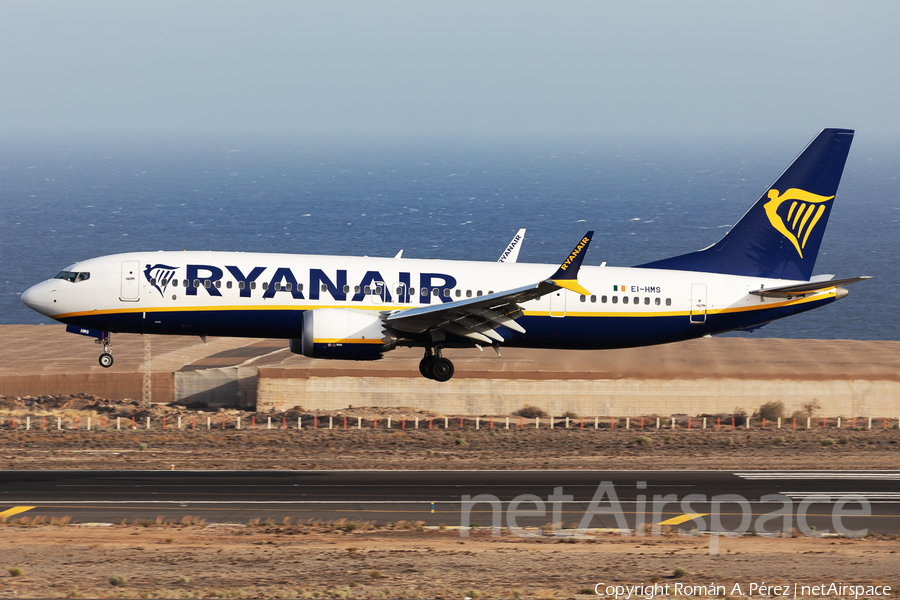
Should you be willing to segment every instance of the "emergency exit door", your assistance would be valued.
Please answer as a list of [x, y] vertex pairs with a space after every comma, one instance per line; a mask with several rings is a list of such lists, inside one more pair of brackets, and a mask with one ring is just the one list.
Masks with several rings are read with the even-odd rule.
[[705, 323], [707, 314], [707, 286], [704, 284], [692, 284], [691, 289], [691, 299], [690, 322], [693, 324], [700, 324]]
[[140, 270], [140, 265], [139, 261], [123, 261], [121, 264], [121, 279], [120, 300], [133, 302], [139, 300], [139, 294], [140, 284], [139, 280]]

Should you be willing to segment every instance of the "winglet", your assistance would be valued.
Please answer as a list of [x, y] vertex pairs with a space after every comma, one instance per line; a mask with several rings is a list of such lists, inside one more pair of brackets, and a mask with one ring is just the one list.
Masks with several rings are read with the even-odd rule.
[[579, 270], [594, 232], [589, 230], [583, 238], [579, 241], [566, 259], [548, 280], [560, 287], [585, 295], [590, 295], [590, 292], [578, 284], [577, 277]]

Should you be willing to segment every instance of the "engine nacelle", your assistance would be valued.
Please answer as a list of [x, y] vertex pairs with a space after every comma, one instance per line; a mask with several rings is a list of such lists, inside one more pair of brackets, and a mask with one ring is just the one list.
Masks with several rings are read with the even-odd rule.
[[290, 339], [291, 352], [314, 358], [354, 360], [376, 360], [382, 358], [383, 353], [394, 348], [396, 340], [385, 326], [380, 314], [369, 311], [335, 308], [323, 308], [304, 311], [303, 317], [302, 339]]

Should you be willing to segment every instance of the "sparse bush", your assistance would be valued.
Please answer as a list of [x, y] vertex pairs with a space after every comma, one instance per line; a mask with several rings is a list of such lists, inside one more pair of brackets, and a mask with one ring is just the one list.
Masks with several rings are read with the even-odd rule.
[[477, 600], [482, 597], [480, 596], [482, 595], [480, 591], [476, 590], [470, 590], [465, 592], [466, 596], [473, 599], [473, 600]]
[[142, 443], [140, 444], [139, 445], [139, 450], [141, 450], [142, 451], [147, 449], [148, 448], [148, 444], [146, 443]]
[[653, 441], [651, 437], [645, 436], [639, 436], [636, 440], [638, 444], [646, 446], [652, 445]]
[[845, 445], [849, 444], [850, 441], [850, 437], [846, 435], [845, 435], [840, 438], [840, 444]]
[[778, 436], [774, 438], [773, 443], [776, 445], [783, 445], [785, 442], [785, 438], [782, 436]]
[[465, 438], [457, 438], [453, 442], [457, 445], [468, 445], [468, 444]]
[[470, 524], [470, 527], [473, 529], [479, 528], [480, 526], [481, 525], [476, 522], [474, 522]]
[[758, 411], [754, 413], [753, 418], [756, 419], [764, 418], [770, 421], [774, 421], [784, 416], [785, 407], [783, 403], [779, 401], [772, 401], [761, 405]]
[[573, 419], [577, 419], [579, 416], [578, 414], [572, 411], [566, 411], [562, 416], [565, 418]]
[[821, 444], [824, 446], [833, 446], [835, 442], [834, 441], [834, 440], [830, 438], [826, 438], [821, 440]]
[[674, 439], [673, 436], [669, 435], [665, 435], [667, 436], [664, 436], [664, 441], [669, 442], [670, 442]]
[[383, 578], [383, 574], [378, 570], [373, 570], [369, 572], [369, 577], [374, 580], [377, 580]]
[[358, 529], [359, 525], [353, 521], [349, 522], [344, 526], [344, 530], [348, 532], [354, 531]]
[[108, 580], [110, 584], [115, 587], [121, 587], [125, 586], [127, 582], [127, 578], [124, 576], [119, 574], [115, 574], [110, 576]]
[[190, 578], [186, 576], [182, 576], [178, 579], [177, 583], [182, 584], [186, 584], [191, 582]]
[[12, 577], [16, 577], [24, 575], [24, 571], [22, 568], [18, 567], [8, 567], [7, 570]]
[[683, 577], [687, 574], [687, 570], [682, 567], [678, 567], [674, 570], [673, 575], [674, 578], [679, 578]]
[[359, 583], [356, 581], [354, 580], [349, 583], [349, 587], [352, 588], [359, 587]]
[[525, 418], [529, 418], [547, 417], [548, 415], [545, 411], [538, 407], [529, 405], [527, 405], [518, 411], [518, 415]]
[[728, 438], [723, 442], [725, 446], [733, 446], [734, 444], [735, 443], [733, 438]]
[[811, 401], [811, 402], [801, 405], [806, 417], [812, 417], [816, 411], [822, 409], [816, 398]]

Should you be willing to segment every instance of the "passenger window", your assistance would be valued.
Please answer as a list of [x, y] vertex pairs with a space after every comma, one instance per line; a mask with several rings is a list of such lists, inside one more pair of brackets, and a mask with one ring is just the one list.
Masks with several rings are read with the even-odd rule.
[[603, 303], [607, 303], [607, 297], [608, 296], [604, 295], [602, 296], [601, 297], [601, 302]]
[[193, 282], [193, 287], [195, 288], [199, 288], [200, 286], [200, 281], [197, 279], [196, 278]]
[[228, 289], [232, 289], [233, 284], [234, 283], [230, 280], [226, 282], [226, 288]]
[[369, 286], [365, 286], [364, 289], [364, 294], [367, 295], [371, 295], [371, 287]]
[[591, 297], [591, 301], [592, 303], [596, 303], [597, 299], [597, 297], [596, 295], [592, 295]]
[[216, 281], [215, 282], [215, 287], [217, 288], [221, 288], [221, 282], [222, 281], [218, 280]]
[[645, 305], [649, 305], [650, 303], [650, 299], [649, 297], [645, 297], [644, 302]]
[[438, 297], [439, 295], [439, 291], [441, 291], [437, 288], [433, 288], [432, 290], [432, 294], [434, 297]]
[[238, 288], [241, 290], [245, 289], [245, 281], [242, 281], [238, 282]]
[[638, 297], [634, 297], [633, 299], [633, 303], [637, 305], [638, 304], [640, 303], [640, 298]]
[[171, 281], [173, 287], [178, 287], [178, 280], [173, 279], [172, 282]]
[[150, 282], [151, 284], [151, 285], [155, 286], [157, 282], [156, 279], [157, 278], [151, 278]]
[[285, 290], [289, 292], [292, 290], [292, 284], [290, 283], [286, 283], [285, 286]]
[[666, 300], [666, 306], [671, 306], [671, 300], [672, 299], [668, 298]]
[[656, 297], [655, 300], [655, 305], [659, 306], [661, 303], [661, 299], [658, 297]]
[[190, 287], [190, 283], [189, 280], [185, 279], [184, 281], [183, 279], [183, 287], [187, 288]]
[[622, 300], [624, 305], [629, 303], [629, 297], [625, 296], [624, 295]]
[[302, 292], [303, 290], [303, 284], [301, 283], [300, 282], [297, 286], [297, 290]]
[[428, 288], [423, 287], [421, 290], [421, 294], [424, 298], [424, 296], [428, 296]]
[[211, 287], [211, 281], [209, 280], [205, 280], [204, 283], [204, 287], [208, 289], [209, 288]]
[[457, 298], [461, 297], [462, 293], [461, 289], [457, 288], [455, 291], [455, 295]]
[[479, 289], [476, 293], [477, 296], [479, 297], [483, 295], [482, 291], [480, 290]]
[[359, 287], [358, 285], [354, 287], [354, 293], [357, 293], [357, 295], [360, 291], [360, 285]]
[[268, 288], [268, 282], [263, 282], [262, 284], [262, 288], [263, 290], [267, 290]]
[[[344, 294], [349, 293], [350, 289], [349, 285], [344, 285], [343, 288], [343, 292], [346, 293]], [[399, 288], [397, 293], [400, 294]]]
[[168, 280], [164, 279], [163, 279], [161, 283], [162, 286], [164, 287], [168, 285]]
[[584, 303], [585, 301], [586, 303], [586, 296], [584, 295], [580, 295], [580, 302]]
[[321, 286], [321, 290], [322, 292], [326, 292], [328, 291], [327, 284], [322, 284]]
[[443, 296], [449, 298], [451, 294], [450, 290], [448, 289], [444, 289], [443, 292]]
[[416, 288], [410, 288], [409, 291], [409, 295], [411, 298], [415, 296], [417, 291]]
[[618, 298], [617, 296], [613, 296], [612, 299], [612, 303], [614, 304], [618, 303]]
[[257, 282], [253, 281], [251, 282], [250, 283], [250, 289], [252, 290], [256, 289], [256, 283]]
[[472, 296], [472, 292], [471, 290], [467, 290], [466, 292], [466, 296], [467, 298], [471, 298]]
[[[402, 286], [396, 288], [396, 294], [397, 296], [401, 296], [403, 293], [403, 288]], [[349, 288], [349, 286], [345, 286], [345, 288]], [[349, 290], [344, 290], [347, 291]]]
[[488, 291], [488, 295], [495, 293], [491, 290], [492, 291]]
[[280, 282], [276, 282], [275, 284], [274, 282], [274, 287], [275, 291], [280, 291], [281, 289], [281, 284]]
[[374, 288], [374, 294], [380, 296], [381, 296], [383, 292], [383, 288], [380, 286], [376, 286], [378, 287]]

